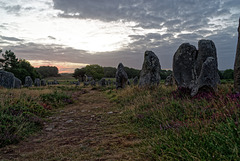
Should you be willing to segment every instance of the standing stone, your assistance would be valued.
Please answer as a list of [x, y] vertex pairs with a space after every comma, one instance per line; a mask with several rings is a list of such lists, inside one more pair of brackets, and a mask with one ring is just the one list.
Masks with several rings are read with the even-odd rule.
[[46, 86], [46, 80], [42, 79], [41, 82], [41, 86]]
[[234, 88], [236, 92], [240, 92], [240, 19], [239, 17], [239, 21], [238, 34], [238, 40], [236, 54], [234, 68]]
[[128, 81], [128, 76], [124, 69], [124, 67], [122, 63], [119, 63], [116, 74], [116, 87], [117, 89], [122, 88], [124, 88], [126, 85]]
[[24, 87], [32, 87], [33, 81], [31, 77], [30, 76], [26, 76], [25, 78], [25, 82]]
[[193, 96], [197, 94], [200, 89], [204, 87], [205, 90], [212, 90], [216, 91], [217, 90], [217, 86], [220, 82], [220, 78], [218, 74], [218, 70], [217, 55], [215, 44], [210, 40], [200, 40], [198, 43], [199, 48], [198, 52], [195, 47], [187, 43], [181, 45], [177, 51], [174, 56], [173, 65], [173, 74], [174, 78], [173, 81], [175, 80], [179, 88], [186, 88], [191, 90], [191, 95]]
[[84, 86], [88, 86], [89, 84], [90, 83], [85, 81], [84, 84]]
[[106, 80], [103, 78], [98, 82], [99, 86], [106, 86]]
[[73, 83], [77, 86], [81, 85], [80, 84], [80, 83], [81, 82], [77, 81]]
[[133, 82], [134, 86], [138, 85], [138, 77], [136, 76], [133, 80]]
[[158, 58], [155, 54], [154, 52], [150, 51], [146, 51], [144, 55], [144, 60], [142, 68], [140, 75], [139, 86], [141, 87], [145, 86], [149, 86], [158, 85], [160, 82], [161, 77], [160, 76], [160, 72], [161, 68], [160, 63]]
[[213, 41], [211, 40], [200, 40], [198, 43], [198, 53], [196, 62], [195, 66], [196, 64], [195, 68], [197, 76], [199, 76], [200, 75], [203, 64], [206, 60], [209, 57], [213, 57], [216, 61], [217, 59], [217, 54], [215, 45]]
[[15, 77], [13, 73], [4, 71], [2, 70], [0, 70], [0, 86], [7, 88], [14, 88], [15, 86]]
[[200, 88], [205, 87], [204, 91], [205, 90], [217, 91], [217, 85], [220, 81], [220, 78], [218, 72], [217, 64], [217, 60], [216, 59], [212, 57], [208, 57], [204, 63], [203, 63], [202, 67], [201, 72], [196, 82], [194, 87], [193, 87], [191, 92], [191, 96], [193, 96], [197, 94]]
[[171, 74], [166, 78], [165, 83], [165, 85], [168, 86], [172, 86], [174, 83], [174, 79], [172, 74]]
[[22, 81], [19, 79], [15, 77], [15, 84], [14, 88], [20, 89], [22, 85]]
[[197, 50], [195, 46], [189, 44], [189, 43], [185, 43], [181, 45], [176, 52], [173, 59], [173, 75], [176, 81], [177, 86], [181, 88], [187, 88], [191, 89], [193, 87], [196, 77], [194, 69], [195, 59], [197, 54]]
[[34, 82], [34, 86], [38, 87], [41, 86], [41, 82], [39, 78], [35, 78]]
[[54, 85], [56, 85], [60, 83], [56, 80], [55, 80], [51, 83]]
[[93, 80], [90, 82], [91, 86], [96, 86], [96, 84], [95, 80]]
[[111, 87], [112, 83], [112, 82], [109, 78], [108, 82], [108, 86], [109, 84]]

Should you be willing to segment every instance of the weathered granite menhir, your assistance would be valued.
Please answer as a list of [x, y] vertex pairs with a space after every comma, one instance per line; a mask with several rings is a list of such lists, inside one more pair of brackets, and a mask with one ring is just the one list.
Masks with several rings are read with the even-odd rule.
[[30, 76], [26, 76], [25, 78], [25, 82], [24, 87], [32, 87], [33, 83], [33, 81], [31, 77]]
[[5, 88], [14, 88], [15, 86], [15, 77], [13, 73], [4, 71], [2, 70], [0, 70], [0, 86], [4, 87]]
[[122, 63], [119, 63], [116, 73], [116, 87], [117, 89], [121, 88], [125, 88], [125, 87], [128, 83], [128, 76], [124, 69], [124, 67]]
[[240, 17], [239, 19], [238, 34], [238, 40], [236, 54], [234, 68], [234, 87], [235, 91], [239, 93], [240, 91]]
[[39, 78], [35, 78], [34, 82], [34, 86], [38, 87], [41, 86], [41, 80]]
[[158, 58], [155, 54], [154, 52], [150, 51], [146, 51], [144, 55], [144, 60], [141, 72], [140, 74], [139, 87], [148, 87], [156, 85], [159, 85], [161, 77], [160, 76], [160, 72], [161, 68], [160, 63]]
[[217, 86], [220, 82], [220, 78], [218, 74], [217, 52], [216, 49], [214, 42], [210, 40], [200, 40], [198, 43], [198, 51], [195, 46], [188, 44], [190, 43], [185, 43], [181, 45], [175, 54], [173, 60], [173, 75], [177, 85], [180, 88], [187, 88], [191, 90], [191, 95], [193, 96], [197, 94], [200, 89], [207, 89], [215, 91], [217, 90]]
[[20, 89], [22, 85], [22, 81], [19, 79], [15, 77], [15, 83], [14, 88]]

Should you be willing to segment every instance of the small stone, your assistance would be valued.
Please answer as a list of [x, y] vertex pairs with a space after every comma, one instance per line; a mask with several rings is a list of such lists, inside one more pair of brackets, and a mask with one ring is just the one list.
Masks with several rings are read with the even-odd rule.
[[49, 127], [44, 130], [48, 131], [52, 131], [54, 129], [51, 127]]
[[66, 121], [66, 123], [70, 123], [74, 121], [73, 120], [70, 120]]
[[41, 86], [41, 80], [38, 78], [37, 77], [34, 81], [34, 86], [38, 87]]
[[22, 85], [22, 81], [19, 79], [15, 77], [15, 84], [14, 88], [19, 89], [20, 89]]
[[109, 114], [113, 114], [113, 112], [111, 111], [109, 112], [107, 113]]

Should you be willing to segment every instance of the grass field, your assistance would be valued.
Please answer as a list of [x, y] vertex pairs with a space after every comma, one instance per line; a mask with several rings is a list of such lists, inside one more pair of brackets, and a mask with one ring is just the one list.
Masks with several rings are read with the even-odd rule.
[[[240, 129], [239, 125], [240, 105], [240, 94], [233, 94], [233, 83], [228, 81], [223, 81], [216, 93], [206, 93], [202, 92], [192, 98], [187, 94], [185, 90], [177, 90], [176, 86], [166, 87], [162, 81], [160, 86], [149, 89], [145, 89], [131, 86], [121, 90], [116, 90], [114, 86], [108, 87], [96, 87], [96, 88], [79, 86], [71, 85], [59, 85], [46, 87], [15, 90], [1, 89], [0, 100], [1, 98], [0, 111], [1, 120], [0, 129], [0, 145], [3, 147], [9, 144], [17, 143], [43, 128], [43, 123], [46, 118], [52, 115], [53, 111], [70, 110], [70, 115], [65, 114], [61, 114], [62, 122], [56, 121], [60, 125], [65, 124], [66, 120], [79, 120], [68, 127], [63, 140], [53, 133], [48, 132], [49, 138], [52, 143], [58, 151], [53, 151], [56, 156], [52, 156], [51, 147], [47, 147], [38, 150], [41, 152], [19, 155], [22, 157], [32, 157], [38, 159], [52, 159], [57, 157], [59, 159], [85, 159], [90, 158], [93, 160], [102, 159], [109, 160], [240, 160]], [[32, 149], [36, 149], [47, 144], [43, 141], [39, 143], [39, 140], [33, 144], [27, 142], [18, 147], [24, 151], [25, 146], [33, 146]], [[74, 144], [69, 142], [66, 147], [59, 146], [58, 142], [65, 142], [74, 138]], [[87, 114], [81, 111], [86, 111], [85, 107], [89, 110]], [[55, 118], [61, 117], [57, 112]], [[92, 122], [93, 118], [98, 118], [96, 121]], [[73, 116], [71, 110], [76, 111]], [[39, 138], [44, 139], [45, 134]], [[80, 146], [85, 145], [85, 150]], [[83, 130], [79, 136], [79, 130]], [[84, 117], [84, 121], [80, 119]]]
[[181, 91], [176, 91], [176, 87], [169, 87], [161, 86], [150, 90], [140, 89], [137, 87], [130, 87], [124, 90], [118, 91], [108, 91], [108, 95], [111, 100], [118, 103], [119, 108], [123, 109], [122, 120], [128, 120], [133, 127], [137, 135], [144, 141], [143, 146], [143, 150], [148, 158], [155, 160], [236, 160], [240, 160], [240, 129], [239, 125], [240, 103], [240, 94], [232, 94], [233, 84], [225, 84], [220, 86], [218, 91], [216, 94], [210, 93], [201, 93], [194, 97], [193, 98]]

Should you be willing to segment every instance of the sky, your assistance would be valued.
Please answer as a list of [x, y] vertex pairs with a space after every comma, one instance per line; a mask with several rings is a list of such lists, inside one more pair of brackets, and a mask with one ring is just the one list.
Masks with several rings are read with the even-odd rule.
[[199, 40], [204, 39], [208, 39], [213, 40], [217, 48], [218, 66], [220, 70], [233, 68], [235, 58], [237, 42], [237, 30], [240, 14], [240, 0], [0, 0], [0, 49], [4, 50], [12, 50], [18, 58], [25, 59], [29, 61], [35, 67], [47, 65], [58, 67], [61, 73], [72, 72], [77, 68], [83, 67], [89, 64], [98, 64], [102, 66], [109, 66], [116, 67], [121, 62], [126, 66], [134, 68], [141, 69], [144, 57], [144, 53], [147, 49], [153, 51], [159, 58], [162, 69], [172, 69], [172, 61], [174, 53], [182, 43], [189, 43], [196, 46]]

